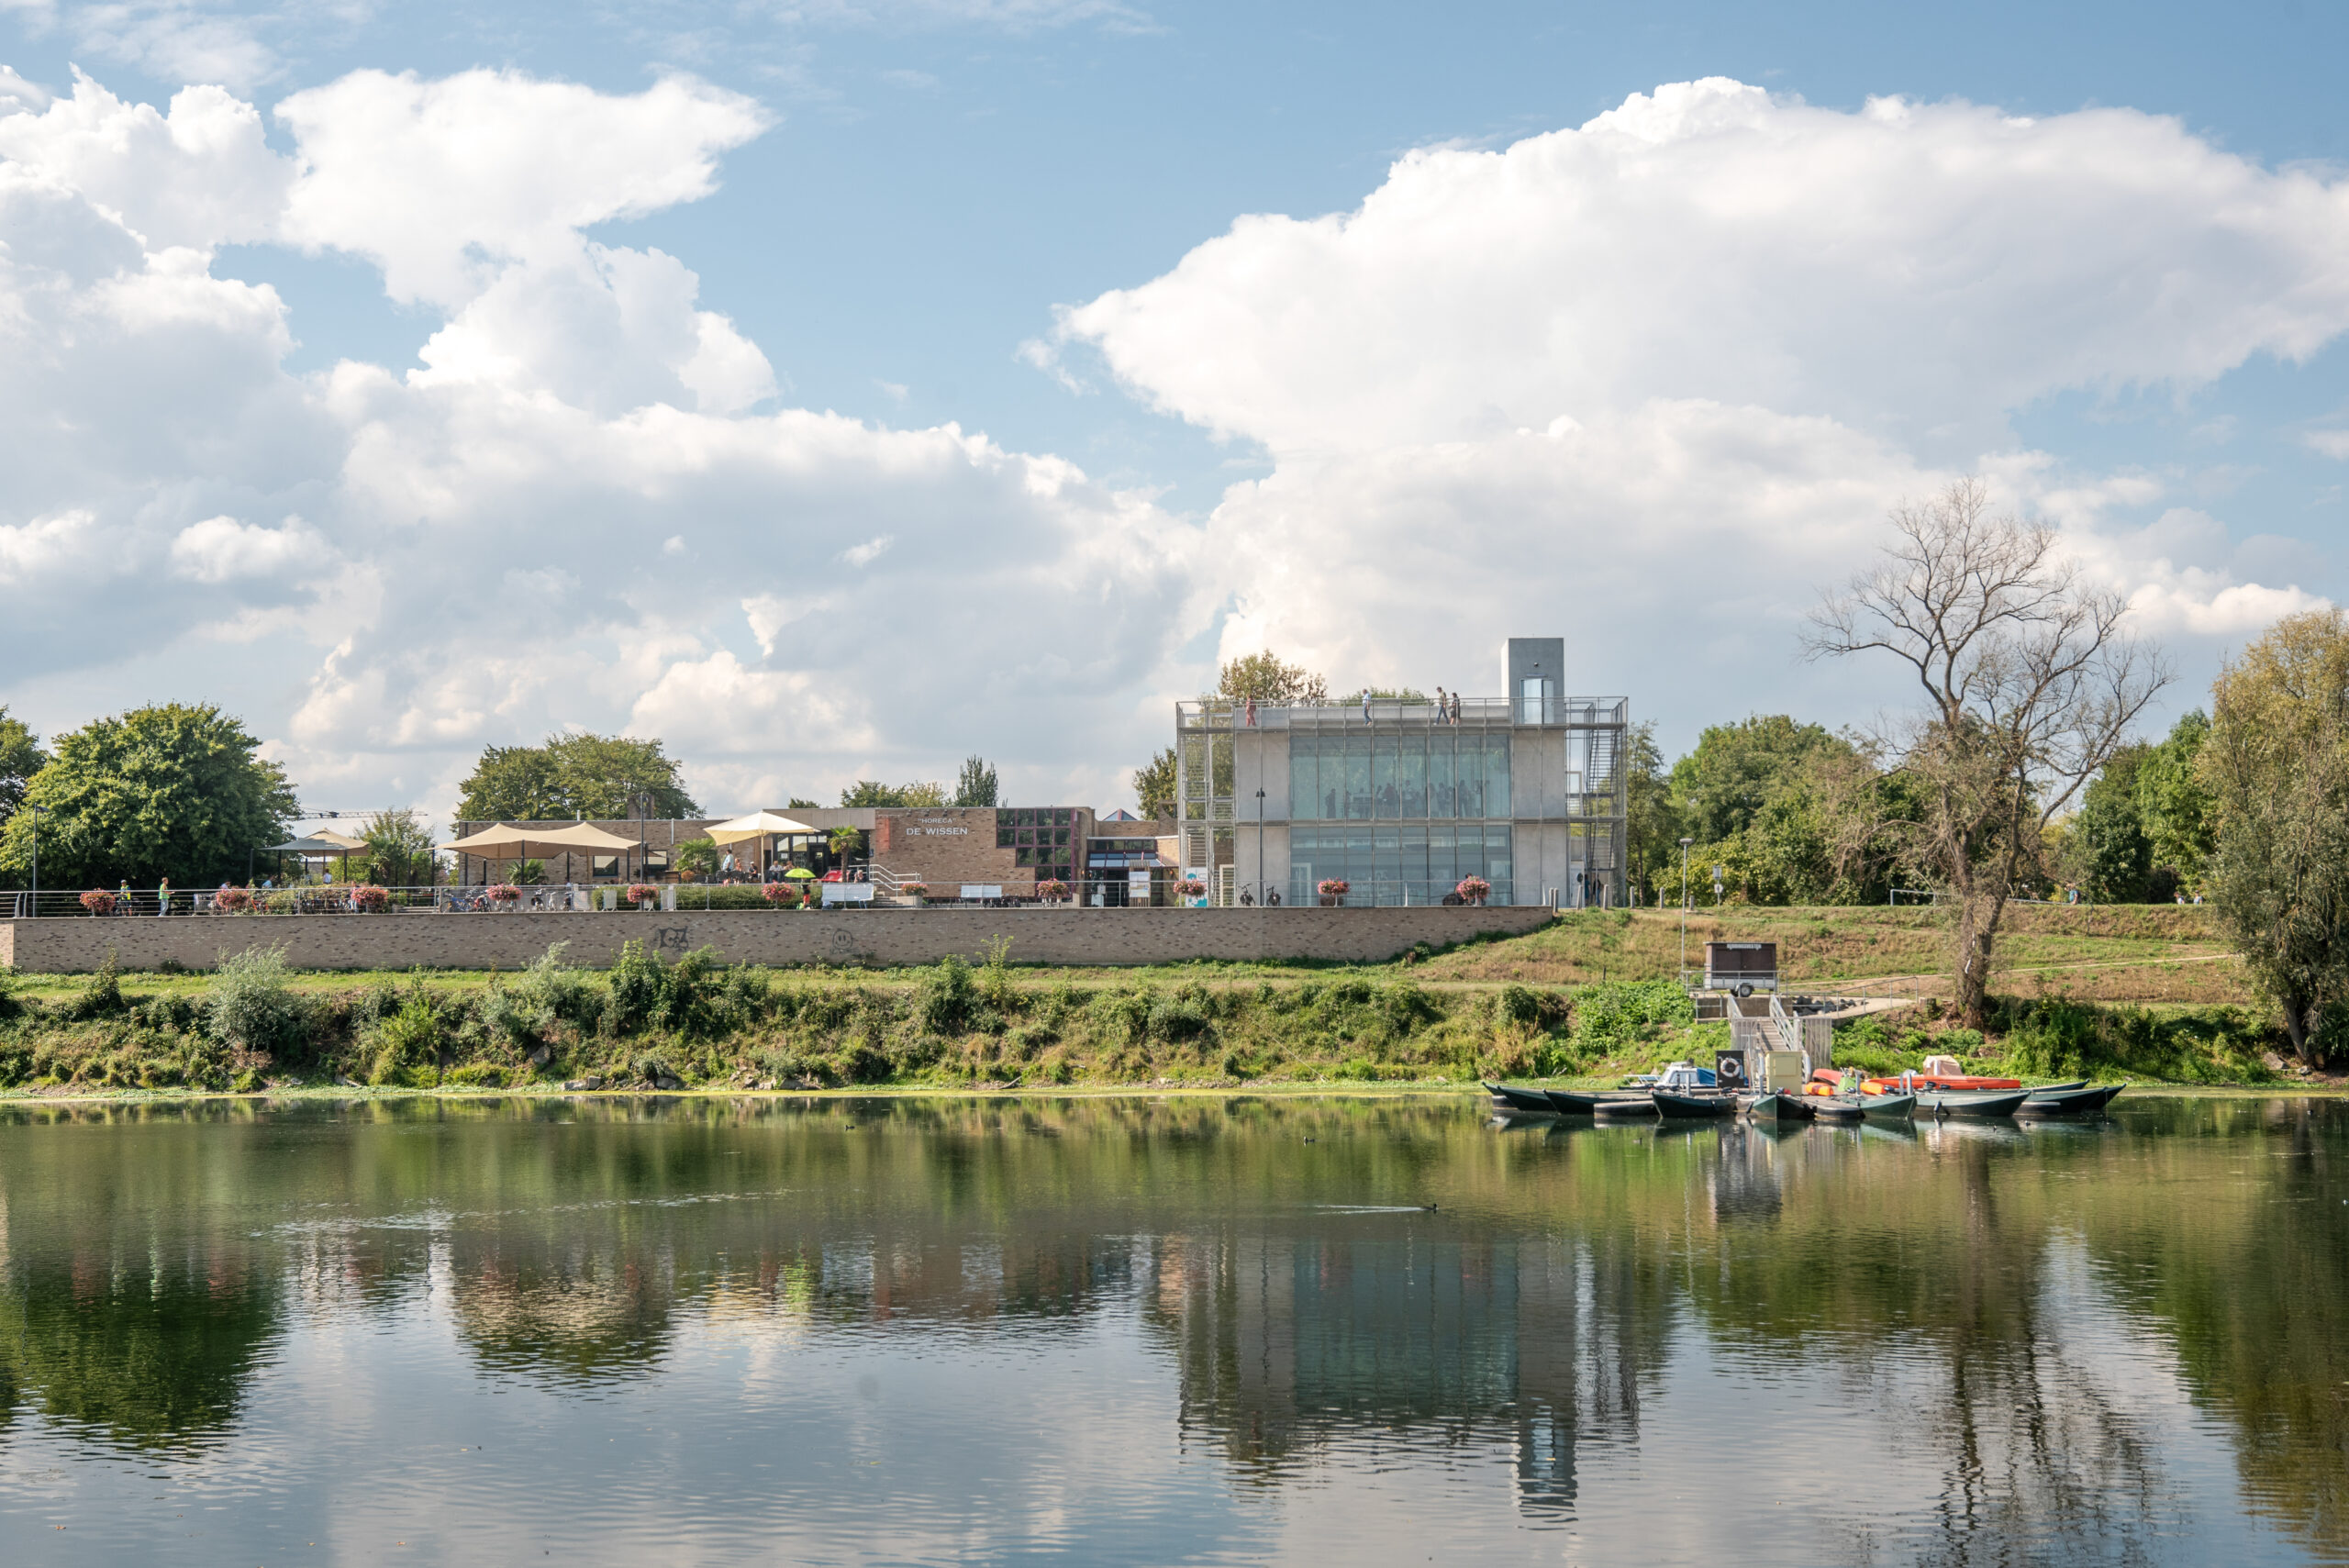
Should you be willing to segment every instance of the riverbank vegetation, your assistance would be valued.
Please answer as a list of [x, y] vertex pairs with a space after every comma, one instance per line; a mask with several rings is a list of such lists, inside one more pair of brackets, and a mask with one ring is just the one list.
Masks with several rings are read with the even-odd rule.
[[[341, 1083], [395, 1089], [494, 1089], [591, 1084], [598, 1088], [1111, 1085], [1198, 1086], [1278, 1083], [1462, 1084], [1482, 1078], [1611, 1078], [1726, 1045], [1726, 1025], [1700, 1022], [1673, 974], [1675, 920], [1616, 911], [1564, 918], [1531, 937], [1478, 942], [1382, 965], [1190, 964], [1127, 971], [1018, 967], [1001, 945], [985, 961], [885, 971], [730, 965], [708, 950], [666, 963], [632, 944], [608, 972], [573, 966], [559, 945], [519, 973], [295, 974], [270, 951], [229, 956], [213, 973], [0, 979], [0, 1092], [230, 1091]], [[2127, 919], [2110, 910], [2041, 934], [2064, 962], [1994, 1004], [1987, 1030], [1963, 1029], [1932, 995], [1841, 1029], [1837, 1059], [1891, 1072], [1939, 1051], [2042, 1076], [2091, 1074], [2197, 1084], [2266, 1082], [2278, 1028], [2264, 1011], [2232, 998], [2119, 1003], [2066, 990], [2074, 973], [2217, 969], [2171, 959], [2076, 960], [2110, 943], [2132, 954], [2200, 944], [2193, 911], [2142, 910]], [[1831, 934], [1786, 940], [1797, 990], [1804, 964], [1935, 945], [1930, 911], [1781, 912]]]

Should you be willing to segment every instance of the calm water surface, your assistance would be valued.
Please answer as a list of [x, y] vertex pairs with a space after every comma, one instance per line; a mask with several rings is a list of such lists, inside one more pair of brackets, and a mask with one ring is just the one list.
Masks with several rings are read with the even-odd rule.
[[2176, 1563], [2349, 1561], [2349, 1105], [2136, 1098], [2092, 1127], [1497, 1129], [1463, 1100], [400, 1103], [0, 1111], [0, 1562], [791, 1562], [1424, 1561]]

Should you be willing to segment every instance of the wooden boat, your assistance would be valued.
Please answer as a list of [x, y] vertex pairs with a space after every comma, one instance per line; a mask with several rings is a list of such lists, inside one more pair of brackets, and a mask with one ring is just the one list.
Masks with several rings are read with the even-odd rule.
[[1859, 1096], [1865, 1117], [1869, 1120], [1907, 1121], [1910, 1119], [1918, 1098], [1914, 1094], [1891, 1094], [1874, 1096]]
[[1497, 1106], [1523, 1115], [1554, 1116], [1556, 1110], [1545, 1095], [1540, 1091], [1523, 1090], [1487, 1082], [1483, 1084], [1490, 1093]]
[[1814, 1112], [1807, 1098], [1778, 1092], [1765, 1095], [1746, 1096], [1740, 1102], [1746, 1116], [1754, 1120], [1793, 1123], [1814, 1120]]
[[2029, 1091], [2018, 1089], [2013, 1091], [1962, 1091], [1921, 1090], [1915, 1096], [1916, 1108], [1939, 1117], [1977, 1118], [2010, 1118], [2029, 1096]]
[[2092, 1114], [2100, 1110], [2128, 1086], [2126, 1083], [2119, 1084], [2051, 1088], [2032, 1090], [2016, 1114], [2022, 1116], [2059, 1116]]
[[1592, 1091], [1546, 1090], [1545, 1094], [1553, 1110], [1559, 1115], [1589, 1116], [1598, 1114], [1603, 1107], [1614, 1105], [1635, 1105], [1644, 1111], [1653, 1108], [1653, 1103], [1645, 1091]]
[[1650, 1092], [1657, 1114], [1665, 1118], [1687, 1119], [1717, 1118], [1728, 1115], [1735, 1108], [1733, 1098], [1725, 1095], [1692, 1095], [1659, 1089]]

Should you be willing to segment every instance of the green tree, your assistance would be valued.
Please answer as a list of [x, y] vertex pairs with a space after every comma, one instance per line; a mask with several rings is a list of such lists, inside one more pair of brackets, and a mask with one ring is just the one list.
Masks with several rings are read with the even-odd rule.
[[699, 837], [685, 841], [676, 850], [675, 862], [680, 877], [691, 881], [705, 880], [713, 875], [720, 860], [720, 851], [714, 840], [707, 837]]
[[1854, 741], [1818, 726], [1775, 714], [1705, 729], [1695, 751], [1675, 763], [1671, 775], [1674, 814], [1679, 831], [1697, 840], [1689, 860], [1703, 870], [1691, 880], [1709, 884], [1711, 866], [1722, 866], [1724, 885], [1748, 902], [1767, 905], [1874, 902], [1883, 897], [1889, 862], [1860, 826], [1879, 806], [1884, 784]]
[[384, 810], [366, 817], [362, 835], [367, 849], [371, 875], [378, 882], [392, 886], [419, 886], [429, 881], [433, 865], [433, 842], [428, 825], [413, 809]]
[[957, 807], [993, 806], [998, 805], [998, 778], [995, 765], [976, 754], [967, 758], [962, 767], [952, 802]]
[[2096, 902], [2139, 903], [2147, 899], [2154, 863], [2151, 843], [2143, 828], [2138, 798], [2142, 766], [2154, 749], [2141, 744], [2121, 748], [2083, 792], [2081, 807], [2071, 818], [2065, 838], [2065, 872]]
[[2278, 1006], [2294, 1051], [2311, 1067], [2324, 1062], [2327, 1016], [2349, 1002], [2349, 619], [2336, 608], [2286, 617], [2223, 669], [2216, 684], [2210, 728], [2199, 749], [2198, 772], [2216, 803], [2216, 835], [2206, 873], [2210, 900], [2256, 984]]
[[1238, 658], [1220, 665], [1217, 695], [1239, 702], [1252, 697], [1260, 704], [1286, 705], [1319, 703], [1327, 700], [1327, 687], [1323, 677], [1302, 667], [1287, 664], [1269, 650]]
[[1175, 815], [1176, 754], [1172, 747], [1156, 754], [1151, 762], [1134, 772], [1134, 785], [1138, 798], [1139, 815], [1147, 819], [1171, 818]]
[[664, 754], [662, 742], [614, 736], [557, 734], [539, 747], [485, 747], [473, 773], [462, 784], [458, 817], [468, 821], [562, 819], [568, 817], [622, 819], [637, 817], [673, 818], [698, 816], [701, 808], [681, 784], [678, 762]]
[[39, 748], [37, 736], [26, 724], [9, 715], [6, 706], [0, 705], [0, 824], [4, 824], [21, 803], [30, 779], [50, 761], [48, 754]]
[[1652, 721], [1635, 726], [1628, 735], [1627, 789], [1628, 873], [1631, 882], [1642, 890], [1661, 888], [1669, 881], [1676, 898], [1681, 820]]
[[2154, 867], [2171, 871], [2180, 885], [2199, 888], [2213, 840], [2214, 803], [2210, 788], [2198, 772], [2197, 760], [2211, 728], [2211, 720], [2199, 708], [2180, 717], [2165, 740], [2149, 751], [2138, 766], [2135, 787], [2139, 815]]
[[896, 807], [901, 808], [941, 807], [949, 803], [947, 791], [941, 783], [918, 781], [897, 785], [888, 785], [873, 780], [859, 780], [841, 793], [841, 806], [845, 808]]
[[[173, 704], [141, 708], [56, 737], [54, 756], [27, 785], [25, 804], [40, 806], [39, 848], [42, 877], [55, 886], [148, 883], [163, 876], [191, 888], [231, 874], [243, 876], [250, 851], [282, 840], [299, 806], [280, 766], [258, 756], [259, 741], [216, 706]], [[0, 866], [17, 877], [30, 873], [34, 814], [19, 810], [0, 831]]]

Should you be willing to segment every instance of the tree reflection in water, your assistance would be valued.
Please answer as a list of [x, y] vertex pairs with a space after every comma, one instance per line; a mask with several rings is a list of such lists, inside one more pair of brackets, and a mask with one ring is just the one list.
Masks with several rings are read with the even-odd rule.
[[[310, 1322], [400, 1320], [441, 1290], [454, 1344], [481, 1373], [571, 1396], [619, 1386], [656, 1391], [714, 1336], [832, 1356], [875, 1345], [928, 1356], [991, 1353], [1131, 1323], [1171, 1381], [1170, 1452], [1210, 1452], [1242, 1493], [1270, 1499], [1335, 1467], [1487, 1454], [1507, 1467], [1513, 1512], [1525, 1525], [1586, 1525], [1627, 1455], [1701, 1452], [1814, 1481], [1802, 1525], [1828, 1555], [1948, 1562], [2158, 1559], [2188, 1505], [2176, 1396], [2188, 1397], [2231, 1445], [2245, 1504], [2324, 1558], [2349, 1553], [2349, 1416], [2344, 1416], [2343, 1106], [2321, 1102], [2138, 1102], [2106, 1128], [1560, 1128], [1499, 1135], [1454, 1101], [908, 1101], [411, 1102], [0, 1112], [0, 1447], [24, 1440], [28, 1415], [103, 1445], [166, 1454], [230, 1440], [282, 1340]], [[1732, 1400], [1752, 1431], [1691, 1429], [1689, 1398]], [[1707, 1477], [1651, 1473], [1649, 1483], [1703, 1493]]]

